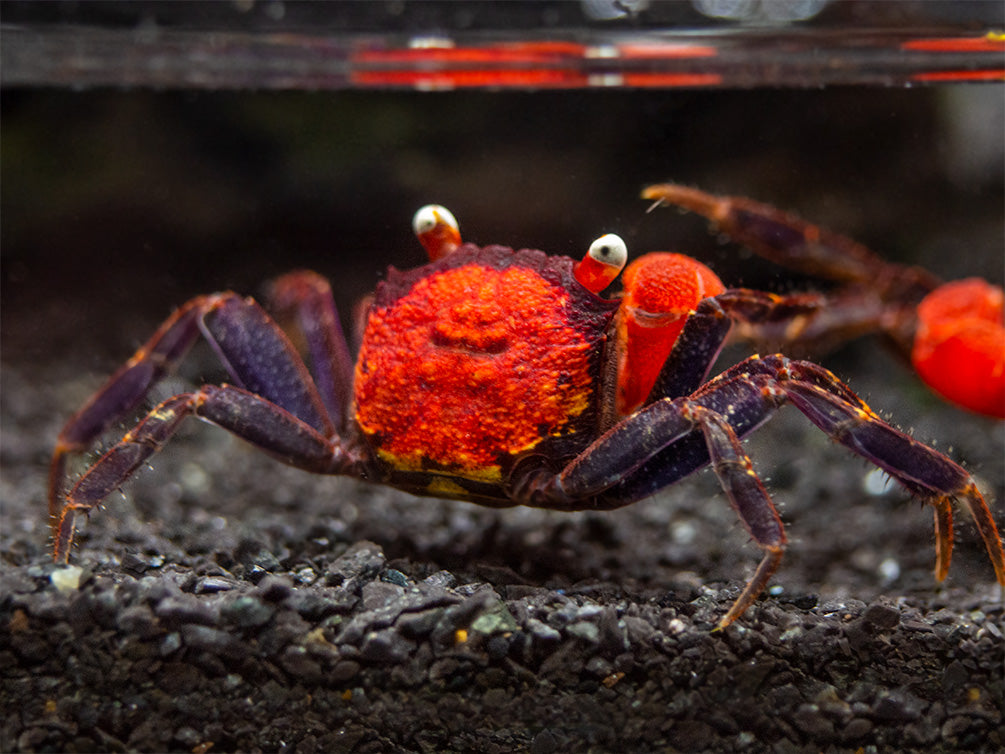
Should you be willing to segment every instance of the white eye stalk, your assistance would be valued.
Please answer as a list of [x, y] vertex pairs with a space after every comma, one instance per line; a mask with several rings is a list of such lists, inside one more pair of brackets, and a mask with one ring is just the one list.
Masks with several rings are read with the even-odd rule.
[[413, 230], [427, 252], [431, 261], [435, 261], [451, 253], [461, 245], [461, 238], [458, 224], [452, 213], [444, 207], [439, 205], [426, 205], [419, 209], [413, 217]]
[[616, 234], [606, 234], [593, 242], [584, 257], [574, 268], [574, 275], [579, 282], [590, 291], [598, 294], [614, 280], [624, 267], [627, 261], [627, 247], [624, 241]]
[[621, 237], [612, 233], [603, 236], [595, 240], [589, 248], [588, 255], [595, 260], [603, 264], [613, 267], [617, 267], [619, 271], [623, 268], [627, 260], [627, 246]]

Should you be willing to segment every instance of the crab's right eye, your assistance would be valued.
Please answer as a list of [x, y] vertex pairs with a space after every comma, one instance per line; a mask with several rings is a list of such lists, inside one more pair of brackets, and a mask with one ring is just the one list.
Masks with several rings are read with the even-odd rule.
[[458, 224], [452, 213], [444, 207], [439, 205], [426, 205], [418, 210], [413, 217], [413, 230], [427, 252], [432, 262], [452, 253], [462, 243]]
[[575, 265], [574, 274], [578, 282], [593, 293], [599, 293], [613, 281], [625, 266], [627, 259], [627, 248], [625, 242], [618, 236], [614, 234], [606, 234], [593, 242], [582, 260]]

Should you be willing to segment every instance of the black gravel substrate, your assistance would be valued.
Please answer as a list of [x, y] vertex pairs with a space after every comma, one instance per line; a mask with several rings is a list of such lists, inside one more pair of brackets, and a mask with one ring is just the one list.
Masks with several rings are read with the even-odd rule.
[[[805, 750], [996, 751], [1002, 743], [1003, 608], [973, 527], [961, 517], [958, 553], [945, 588], [931, 580], [931, 514], [894, 492], [872, 497], [862, 487], [867, 469], [824, 441], [797, 415], [779, 417], [749, 444], [783, 506], [793, 542], [773, 590], [727, 631], [712, 631], [757, 559], [709, 474], [626, 510], [596, 515], [486, 510], [464, 504], [419, 499], [349, 481], [311, 478], [281, 467], [207, 427], [194, 427], [129, 488], [129, 501], [114, 501], [85, 524], [69, 573], [47, 562], [41, 463], [59, 416], [51, 401], [26, 411], [38, 387], [11, 369], [4, 373], [4, 564], [0, 579], [2, 750], [442, 751]], [[1001, 441], [1000, 428], [955, 416], [976, 451], [975, 431]]]

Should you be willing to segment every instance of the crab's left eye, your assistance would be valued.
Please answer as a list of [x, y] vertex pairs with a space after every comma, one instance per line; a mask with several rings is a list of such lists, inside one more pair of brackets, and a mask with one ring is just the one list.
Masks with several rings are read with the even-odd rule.
[[416, 212], [413, 218], [413, 229], [416, 235], [421, 235], [429, 232], [433, 230], [439, 225], [444, 224], [452, 228], [457, 231], [459, 226], [453, 214], [446, 208], [440, 205], [425, 205]]
[[624, 266], [627, 260], [627, 246], [621, 237], [615, 234], [606, 234], [593, 242], [588, 251], [589, 256], [599, 262], [613, 267], [617, 267], [619, 272]]
[[624, 267], [627, 260], [627, 248], [625, 243], [617, 234], [606, 234], [593, 242], [584, 257], [574, 268], [574, 274], [579, 283], [594, 293], [598, 293], [608, 286], [617, 276]]
[[426, 205], [419, 209], [413, 217], [413, 231], [425, 248], [431, 260], [436, 260], [454, 251], [461, 243], [458, 223], [452, 213], [442, 205]]

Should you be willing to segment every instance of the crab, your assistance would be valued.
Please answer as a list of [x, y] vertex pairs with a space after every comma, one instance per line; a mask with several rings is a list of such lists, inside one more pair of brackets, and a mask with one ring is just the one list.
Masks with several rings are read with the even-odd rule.
[[855, 241], [767, 205], [742, 197], [719, 196], [679, 184], [660, 184], [645, 188], [642, 197], [692, 211], [711, 220], [717, 230], [771, 261], [840, 284], [819, 308], [786, 322], [740, 324], [736, 333], [758, 342], [822, 350], [864, 333], [880, 332], [905, 362], [910, 363], [924, 383], [945, 399], [973, 412], [1000, 419], [1005, 418], [1005, 295], [1002, 288], [978, 277], [944, 282], [924, 269], [889, 263]]
[[[709, 267], [680, 254], [653, 252], [627, 264], [626, 244], [615, 234], [599, 237], [581, 259], [462, 242], [456, 220], [445, 208], [430, 204], [415, 215], [414, 228], [431, 261], [411, 271], [391, 268], [370, 299], [354, 363], [340, 326], [329, 283], [313, 271], [293, 271], [271, 284], [269, 310], [231, 291], [198, 297], [181, 306], [64, 426], [52, 457], [49, 500], [56, 561], [68, 561], [76, 516], [93, 510], [167, 442], [188, 416], [202, 417], [290, 466], [317, 473], [349, 475], [423, 496], [460, 499], [497, 508], [522, 505], [559, 510], [606, 510], [627, 506], [711, 464], [729, 501], [764, 556], [719, 625], [722, 629], [740, 617], [759, 596], [780, 564], [787, 543], [783, 522], [740, 441], [788, 403], [832, 438], [880, 468], [935, 510], [937, 579], [946, 578], [952, 549], [952, 503], [961, 502], [976, 522], [999, 583], [1005, 585], [1005, 554], [991, 513], [972, 477], [951, 459], [890, 426], [833, 374], [820, 365], [775, 354], [749, 357], [708, 380], [708, 375], [732, 326], [771, 327], [811, 315], [820, 306], [816, 296], [782, 296], [746, 289], [727, 289]], [[210, 342], [233, 383], [204, 385], [168, 398], [154, 407], [65, 492], [68, 458], [91, 447], [105, 431], [136, 409], [200, 336]], [[600, 296], [621, 273], [623, 293]], [[305, 360], [294, 346], [293, 339], [304, 344]]]

